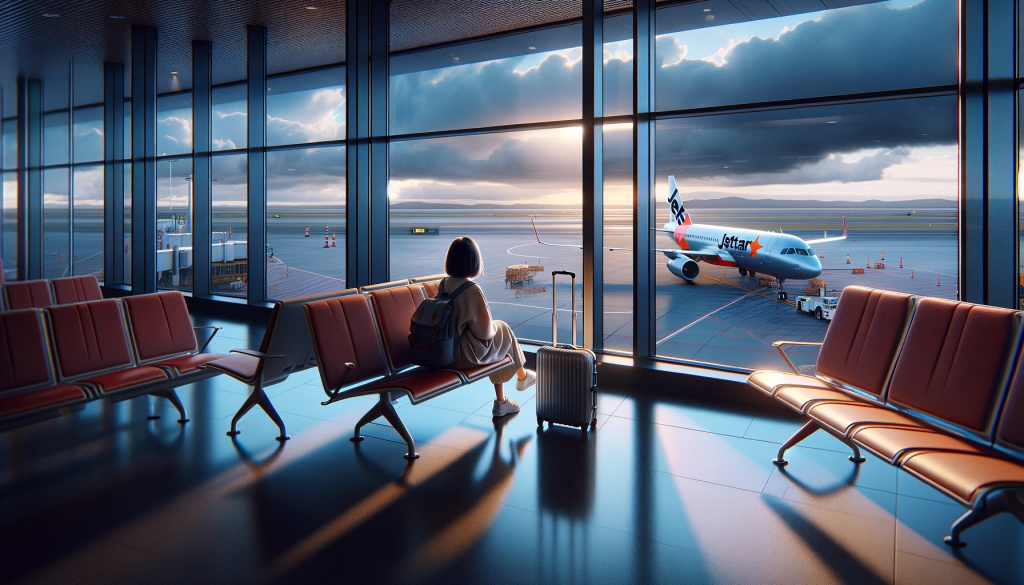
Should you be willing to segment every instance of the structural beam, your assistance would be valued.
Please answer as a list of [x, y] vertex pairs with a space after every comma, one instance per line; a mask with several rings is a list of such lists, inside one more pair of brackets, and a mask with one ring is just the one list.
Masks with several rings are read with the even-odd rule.
[[603, 349], [603, 294], [604, 268], [603, 155], [603, 0], [583, 0], [583, 67], [582, 126], [583, 265], [583, 346], [596, 351]]
[[156, 172], [157, 138], [157, 87], [156, 72], [157, 60], [156, 29], [148, 26], [132, 25], [131, 97], [132, 173], [132, 294], [152, 293], [156, 291], [157, 176]]
[[124, 229], [124, 79], [125, 68], [123, 63], [104, 63], [104, 265], [104, 283], [107, 287], [125, 284], [123, 255], [129, 252], [124, 247], [125, 238]]
[[388, 192], [389, 170], [388, 120], [389, 112], [389, 35], [390, 29], [389, 22], [390, 2], [370, 2], [370, 112], [370, 219], [370, 284], [390, 281], [389, 254], [389, 205]]
[[347, 186], [346, 203], [346, 284], [350, 288], [371, 284], [370, 262], [371, 244], [370, 206], [371, 174], [370, 130], [371, 114], [370, 52], [371, 46], [371, 0], [347, 0], [346, 63], [347, 96], [346, 125], [346, 160]]
[[19, 280], [37, 279], [42, 278], [42, 170], [42, 82], [37, 79], [19, 79], [17, 94], [17, 137], [18, 151], [17, 166], [18, 188], [17, 194], [18, 210], [18, 259], [17, 276]]
[[248, 304], [263, 304], [266, 299], [266, 237], [265, 228], [266, 206], [266, 124], [267, 28], [250, 24], [247, 28], [247, 95], [248, 113], [247, 118], [248, 136], [247, 140], [248, 162], [248, 206], [247, 217]]
[[208, 297], [211, 291], [211, 253], [212, 249], [211, 208], [211, 166], [210, 153], [212, 149], [212, 45], [210, 41], [195, 40], [192, 44], [193, 116], [193, 174], [191, 183], [193, 208], [192, 213], [192, 261], [193, 295], [197, 297]]
[[655, 0], [635, 0], [633, 4], [634, 35], [633, 40], [634, 59], [633, 84], [633, 268], [634, 285], [633, 354], [636, 362], [648, 360], [655, 352], [654, 338], [655, 324], [655, 285], [653, 269], [653, 240], [652, 236], [653, 218], [652, 192], [654, 184], [654, 125], [651, 114], [653, 110], [655, 92], [652, 65], [655, 61]]

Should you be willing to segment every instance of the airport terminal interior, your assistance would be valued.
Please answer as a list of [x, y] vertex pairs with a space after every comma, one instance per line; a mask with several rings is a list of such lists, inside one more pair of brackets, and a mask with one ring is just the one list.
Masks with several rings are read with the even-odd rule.
[[[1024, 226], [1018, 200], [1024, 92], [1024, 2], [1010, 0], [6, 0], [0, 14], [0, 583], [773, 583], [1024, 584]], [[472, 291], [493, 316], [491, 340], [447, 319], [446, 276], [475, 276], [446, 261], [454, 238], [473, 238], [481, 264]]]

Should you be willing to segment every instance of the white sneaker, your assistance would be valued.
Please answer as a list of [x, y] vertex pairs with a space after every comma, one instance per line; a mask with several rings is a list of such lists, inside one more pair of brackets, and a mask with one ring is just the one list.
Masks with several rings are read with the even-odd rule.
[[525, 371], [526, 375], [526, 379], [519, 380], [517, 377], [516, 386], [516, 391], [523, 391], [535, 384], [536, 380], [536, 374], [534, 371], [526, 369]]
[[499, 402], [496, 398], [493, 402], [492, 411], [492, 417], [499, 417], [508, 414], [518, 413], [520, 411], [520, 407], [519, 403], [506, 397], [505, 402]]

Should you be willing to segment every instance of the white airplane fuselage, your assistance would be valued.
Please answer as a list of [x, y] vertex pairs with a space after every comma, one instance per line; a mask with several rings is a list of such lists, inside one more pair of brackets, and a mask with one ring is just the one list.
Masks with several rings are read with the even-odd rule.
[[667, 224], [665, 228], [672, 231], [673, 238], [680, 249], [679, 253], [695, 260], [715, 265], [732, 267], [773, 276], [781, 280], [815, 278], [821, 274], [823, 268], [811, 247], [799, 237], [787, 234], [723, 226], [684, 223], [679, 225]]

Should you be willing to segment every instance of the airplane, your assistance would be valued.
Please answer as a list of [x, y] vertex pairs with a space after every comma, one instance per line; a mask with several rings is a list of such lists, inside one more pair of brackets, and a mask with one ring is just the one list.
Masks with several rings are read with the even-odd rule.
[[[690, 284], [700, 275], [700, 262], [720, 266], [737, 267], [741, 276], [764, 274], [775, 277], [778, 282], [777, 296], [779, 300], [789, 299], [783, 286], [787, 279], [810, 279], [818, 277], [823, 269], [810, 245], [847, 239], [846, 221], [843, 217], [843, 236], [805, 241], [797, 236], [776, 232], [693, 223], [680, 198], [674, 176], [668, 176], [669, 190], [670, 220], [661, 228], [655, 228], [655, 231], [671, 234], [678, 248], [653, 250], [662, 253], [670, 260], [666, 265], [670, 273]], [[537, 242], [548, 246], [582, 248], [574, 245], [549, 243], [541, 240], [534, 223], [534, 229]], [[607, 250], [631, 251], [631, 249], [606, 247]]]

